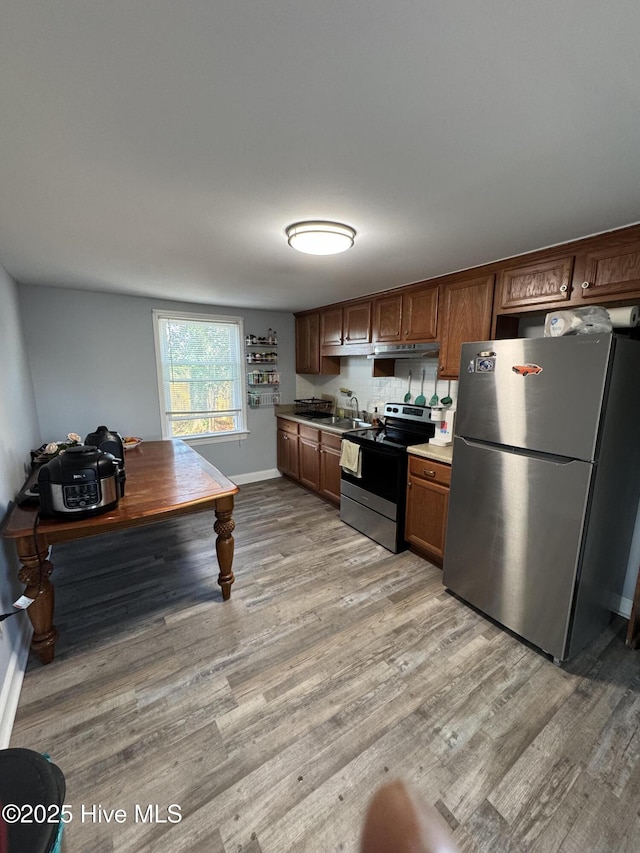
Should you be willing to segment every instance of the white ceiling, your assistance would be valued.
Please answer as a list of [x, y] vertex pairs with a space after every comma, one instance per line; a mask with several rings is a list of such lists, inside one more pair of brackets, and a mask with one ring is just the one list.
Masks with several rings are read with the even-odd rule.
[[[18, 283], [78, 287], [215, 304], [295, 310], [380, 290], [640, 221], [640, 2], [631, 0], [315, 0], [0, 0], [0, 262]], [[356, 246], [345, 254], [319, 258], [296, 253], [285, 243], [284, 228], [296, 219], [332, 218], [357, 228]]]

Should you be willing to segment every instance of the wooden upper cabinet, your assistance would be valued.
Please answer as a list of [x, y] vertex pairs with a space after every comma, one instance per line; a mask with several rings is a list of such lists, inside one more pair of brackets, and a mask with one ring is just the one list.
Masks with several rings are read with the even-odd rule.
[[340, 357], [328, 357], [321, 354], [320, 339], [320, 312], [313, 313], [296, 316], [296, 373], [305, 374], [336, 375], [340, 374]]
[[366, 344], [371, 342], [371, 313], [372, 305], [370, 300], [361, 302], [345, 305], [343, 311], [343, 342], [345, 345]]
[[619, 298], [623, 297], [627, 294], [637, 294], [640, 290], [640, 241], [635, 241], [624, 246], [620, 245], [599, 251], [590, 252], [586, 255], [584, 281], [577, 286], [581, 293], [580, 299], [603, 300], [609, 295]]
[[330, 346], [341, 345], [343, 342], [343, 307], [323, 309], [320, 314], [320, 346]]
[[374, 327], [373, 336], [375, 341], [386, 342], [397, 342], [402, 340], [402, 294], [393, 294], [376, 299], [374, 303]]
[[424, 287], [410, 289], [402, 293], [389, 294], [375, 300], [374, 339], [380, 342], [429, 342], [437, 339], [438, 308], [439, 290], [437, 283]]
[[415, 342], [432, 341], [437, 339], [438, 331], [437, 325], [438, 313], [439, 289], [437, 285], [432, 285], [427, 287], [409, 291], [403, 294], [402, 319], [403, 331], [403, 340], [409, 342]]
[[296, 372], [303, 374], [318, 374], [320, 365], [319, 327], [320, 323], [319, 312], [296, 317]]
[[456, 281], [441, 286], [441, 304], [442, 320], [440, 362], [439, 371], [442, 378], [457, 379], [459, 374], [460, 352], [462, 343], [489, 339], [491, 330], [492, 307], [495, 276], [491, 275], [473, 279]]
[[501, 272], [497, 290], [500, 310], [540, 305], [550, 302], [555, 303], [568, 300], [571, 294], [571, 282], [574, 258], [572, 256], [553, 260], [547, 260], [506, 269]]

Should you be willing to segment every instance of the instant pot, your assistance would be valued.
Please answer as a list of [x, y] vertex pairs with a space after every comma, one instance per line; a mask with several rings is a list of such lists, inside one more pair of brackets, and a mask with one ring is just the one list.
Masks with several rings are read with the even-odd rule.
[[124, 497], [125, 477], [125, 455], [123, 439], [117, 431], [110, 431], [106, 425], [101, 425], [96, 428], [95, 432], [88, 434], [83, 443], [88, 446], [94, 446], [100, 450], [111, 454], [115, 457], [118, 464], [119, 478], [118, 477], [119, 491], [119, 497]]
[[94, 446], [79, 445], [71, 447], [41, 467], [38, 473], [38, 491], [40, 498], [40, 511], [42, 516], [74, 518], [85, 518], [106, 512], [118, 505], [122, 475], [119, 470], [118, 460], [111, 454], [98, 449]]

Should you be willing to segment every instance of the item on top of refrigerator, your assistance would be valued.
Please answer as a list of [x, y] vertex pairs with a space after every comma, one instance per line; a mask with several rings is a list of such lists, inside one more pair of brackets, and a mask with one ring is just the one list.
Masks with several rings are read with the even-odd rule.
[[589, 306], [547, 313], [545, 318], [544, 337], [555, 337], [569, 335], [610, 333], [612, 329], [612, 323], [608, 311], [600, 306]]
[[636, 305], [632, 306], [626, 306], [606, 309], [611, 320], [613, 328], [631, 328], [637, 326], [640, 316], [639, 306]]

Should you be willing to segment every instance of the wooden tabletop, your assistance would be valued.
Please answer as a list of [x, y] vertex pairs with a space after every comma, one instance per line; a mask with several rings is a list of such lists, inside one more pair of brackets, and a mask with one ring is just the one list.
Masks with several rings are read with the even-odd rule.
[[[65, 541], [156, 521], [163, 517], [175, 516], [215, 507], [218, 499], [236, 494], [239, 490], [237, 486], [182, 440], [144, 442], [136, 448], [126, 451], [125, 462], [126, 477], [125, 494], [115, 509], [98, 516], [82, 519], [57, 519], [39, 518], [38, 533], [44, 535], [49, 543]], [[34, 527], [36, 508], [15, 506], [7, 519], [1, 535], [8, 538], [19, 538], [31, 535]]]

